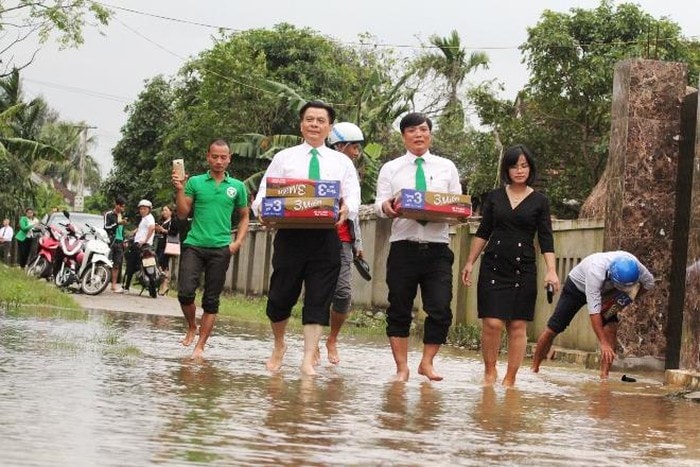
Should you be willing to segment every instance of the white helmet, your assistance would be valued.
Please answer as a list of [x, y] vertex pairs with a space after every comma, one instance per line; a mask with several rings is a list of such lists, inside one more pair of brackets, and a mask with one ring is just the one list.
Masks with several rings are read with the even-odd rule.
[[336, 143], [364, 143], [364, 137], [360, 128], [355, 124], [348, 122], [339, 122], [333, 126], [328, 139], [329, 144], [332, 148]]
[[152, 204], [149, 200], [145, 199], [143, 199], [139, 201], [138, 206], [139, 208], [143, 206], [147, 207], [150, 209], [152, 209]]

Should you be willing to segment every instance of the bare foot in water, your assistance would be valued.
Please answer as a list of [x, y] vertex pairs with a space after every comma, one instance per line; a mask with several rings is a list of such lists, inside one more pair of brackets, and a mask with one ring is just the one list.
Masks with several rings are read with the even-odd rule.
[[418, 374], [425, 376], [432, 381], [442, 381], [444, 377], [437, 373], [432, 365], [428, 364], [421, 363], [418, 368]]
[[498, 376], [496, 371], [495, 369], [491, 371], [487, 370], [485, 371], [484, 376], [483, 386], [487, 387], [492, 386], [495, 384]]
[[286, 346], [280, 348], [274, 348], [270, 359], [266, 362], [266, 366], [269, 371], [276, 372], [280, 370], [286, 350]]
[[328, 361], [332, 364], [337, 365], [340, 361], [339, 355], [337, 349], [337, 345], [335, 340], [331, 341], [329, 338], [326, 342], [326, 344], [328, 355]]
[[196, 361], [203, 361], [204, 359], [203, 349], [198, 348], [196, 347], [193, 353], [190, 358], [191, 360]]
[[506, 388], [514, 388], [515, 386], [515, 378], [511, 378], [507, 377], [502, 381], [502, 385]]
[[397, 372], [393, 380], [395, 382], [407, 382], [409, 379], [409, 374], [410, 374], [408, 370], [397, 370]]
[[190, 346], [194, 339], [197, 334], [197, 328], [188, 328], [188, 329], [185, 336], [180, 342], [181, 342], [183, 346]]
[[302, 362], [301, 366], [300, 368], [303, 375], [310, 376], [314, 376], [317, 374], [314, 368], [314, 364], [310, 362]]

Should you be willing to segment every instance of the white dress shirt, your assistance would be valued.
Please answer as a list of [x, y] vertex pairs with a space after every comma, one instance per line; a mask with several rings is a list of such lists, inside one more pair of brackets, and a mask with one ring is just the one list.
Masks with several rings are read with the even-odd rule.
[[13, 228], [10, 226], [4, 226], [0, 227], [0, 241], [3, 242], [11, 242], [14, 234]]
[[627, 256], [634, 260], [637, 264], [639, 269], [639, 282], [644, 289], [651, 290], [654, 286], [654, 277], [646, 267], [633, 255], [624, 251], [611, 251], [591, 254], [585, 258], [576, 266], [571, 270], [568, 276], [579, 290], [586, 294], [587, 306], [590, 314], [596, 314], [601, 312], [602, 306], [602, 294], [603, 294], [614, 288], [611, 281], [607, 277], [609, 266], [613, 259], [619, 256]]
[[[399, 191], [406, 188], [415, 189], [416, 155], [408, 152], [402, 156], [386, 163], [382, 167], [378, 176], [375, 209], [379, 217], [387, 217], [382, 208], [382, 204], [387, 200], [394, 198]], [[462, 194], [461, 186], [457, 169], [454, 163], [448, 159], [432, 154], [428, 151], [422, 157], [427, 191], [457, 194]], [[390, 238], [390, 242], [405, 240], [424, 242], [449, 243], [449, 224], [440, 222], [429, 222], [423, 225], [415, 220], [398, 217], [393, 220]]]
[[[317, 147], [320, 170], [320, 176], [322, 180], [340, 180], [340, 194], [348, 208], [348, 217], [351, 218], [357, 215], [361, 201], [359, 181], [356, 170], [350, 159], [345, 155], [325, 146]], [[261, 182], [258, 193], [251, 207], [254, 214], [258, 217], [261, 204], [266, 191], [266, 179], [278, 177], [285, 178], [308, 179], [308, 169], [311, 158], [310, 152], [313, 147], [305, 142], [300, 145], [285, 149], [277, 153], [268, 167]]]
[[149, 228], [155, 225], [155, 220], [153, 215], [149, 213], [148, 215], [142, 218], [138, 226], [137, 232], [134, 237], [134, 242], [139, 243], [146, 243], [152, 245], [154, 240], [155, 232], [156, 231], [152, 231], [150, 235], [148, 235]]

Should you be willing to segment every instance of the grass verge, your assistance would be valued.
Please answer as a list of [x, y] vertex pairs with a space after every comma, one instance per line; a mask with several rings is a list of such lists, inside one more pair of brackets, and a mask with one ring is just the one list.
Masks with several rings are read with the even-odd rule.
[[[263, 296], [249, 296], [233, 293], [226, 293], [221, 296], [219, 312], [219, 318], [235, 320], [241, 322], [252, 323], [269, 326], [269, 320], [266, 315], [265, 310], [267, 298]], [[382, 315], [369, 310], [354, 309], [343, 327], [342, 333], [346, 335], [385, 336], [385, 322]], [[298, 303], [293, 309], [288, 325], [288, 329], [301, 330], [302, 326], [301, 315], [302, 304]], [[197, 297], [198, 304], [201, 297]]]
[[35, 305], [39, 307], [54, 308], [54, 307], [75, 310], [81, 310], [81, 308], [73, 299], [70, 295], [64, 293], [51, 284], [43, 280], [28, 277], [21, 269], [0, 264], [0, 307], [9, 310], [16, 309], [23, 305]]

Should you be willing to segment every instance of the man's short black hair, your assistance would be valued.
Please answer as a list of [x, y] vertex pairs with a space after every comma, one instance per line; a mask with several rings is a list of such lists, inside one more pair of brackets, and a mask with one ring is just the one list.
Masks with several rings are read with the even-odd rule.
[[225, 139], [219, 137], [211, 139], [207, 147], [207, 152], [209, 152], [212, 146], [225, 146], [229, 148], [230, 148], [230, 146], [228, 142]]
[[321, 101], [315, 100], [313, 101], [309, 101], [300, 108], [299, 114], [300, 120], [303, 120], [306, 110], [310, 108], [317, 108], [324, 109], [327, 111], [329, 118], [329, 123], [332, 124], [334, 123], [336, 115], [335, 111], [332, 106]]
[[411, 127], [418, 126], [426, 122], [428, 126], [432, 132], [432, 122], [429, 118], [422, 114], [414, 112], [406, 115], [401, 119], [400, 124], [400, 130], [402, 134], [406, 128]]
[[118, 205], [126, 205], [126, 200], [124, 196], [122, 195], [117, 195], [115, 198], [115, 204]]

